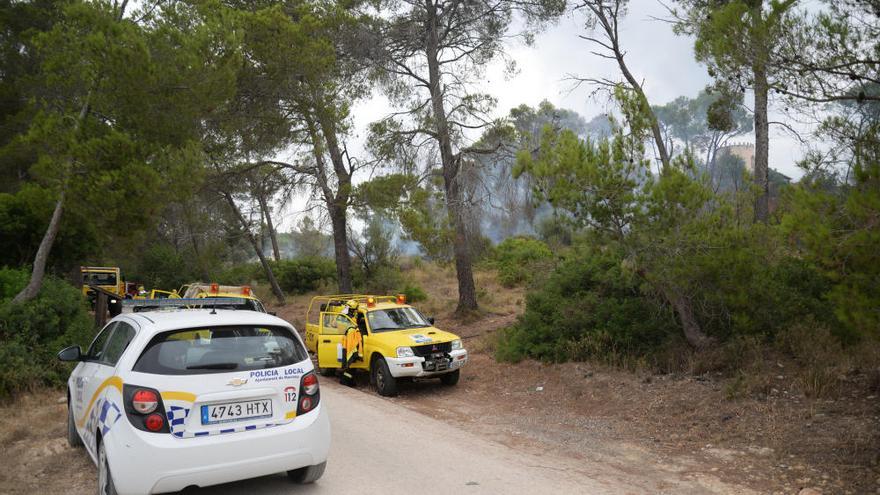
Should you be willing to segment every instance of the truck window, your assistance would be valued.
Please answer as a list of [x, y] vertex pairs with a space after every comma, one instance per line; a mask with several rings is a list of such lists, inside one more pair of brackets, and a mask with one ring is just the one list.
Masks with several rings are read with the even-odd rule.
[[117, 277], [115, 273], [109, 272], [85, 272], [83, 275], [83, 283], [87, 285], [97, 285], [101, 286], [110, 285], [117, 285]]
[[343, 335], [348, 328], [355, 324], [346, 316], [335, 313], [322, 313], [323, 323], [321, 333], [327, 335]]
[[409, 307], [369, 311], [367, 314], [371, 330], [375, 332], [392, 331], [396, 330], [427, 327], [431, 325], [416, 309]]
[[152, 339], [136, 362], [133, 371], [166, 375], [192, 375], [264, 369], [291, 365], [308, 359], [307, 352], [299, 340], [288, 329], [280, 327], [226, 326], [222, 327], [182, 329], [159, 334]]

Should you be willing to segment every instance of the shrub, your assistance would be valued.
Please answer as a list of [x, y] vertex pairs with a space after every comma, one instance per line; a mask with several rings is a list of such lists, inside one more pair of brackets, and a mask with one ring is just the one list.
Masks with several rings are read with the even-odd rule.
[[[323, 284], [337, 279], [335, 261], [326, 258], [318, 257], [305, 257], [292, 260], [283, 260], [279, 262], [270, 262], [273, 272], [282, 290], [289, 294], [302, 294], [316, 290]], [[265, 275], [260, 268], [259, 275], [260, 280], [265, 281]]]
[[640, 292], [638, 283], [622, 269], [622, 259], [608, 252], [599, 252], [581, 248], [571, 253], [568, 258], [558, 265], [541, 287], [534, 289], [527, 295], [525, 312], [513, 326], [503, 331], [496, 346], [496, 357], [501, 360], [516, 361], [527, 357], [547, 361], [584, 360], [591, 359], [619, 362], [619, 355], [643, 355], [677, 333], [675, 323], [668, 310]]
[[0, 301], [11, 299], [27, 284], [30, 274], [25, 270], [20, 270], [4, 268], [0, 268]]
[[498, 271], [501, 283], [506, 287], [510, 287], [533, 280], [533, 276], [540, 264], [553, 258], [553, 254], [547, 244], [535, 238], [521, 236], [506, 239], [495, 247], [492, 256], [492, 263]]
[[39, 385], [61, 386], [70, 372], [70, 366], [57, 360], [55, 356], [60, 349], [70, 345], [87, 346], [94, 335], [93, 325], [87, 309], [85, 300], [78, 289], [65, 281], [51, 276], [47, 276], [37, 297], [25, 303], [11, 304], [11, 298], [26, 284], [29, 273], [25, 270], [0, 269], [0, 396], [5, 396]]
[[256, 281], [260, 280], [264, 280], [264, 276], [263, 271], [259, 263], [242, 264], [234, 265], [215, 273], [209, 282], [215, 282], [225, 285], [247, 285], [252, 284]]
[[409, 283], [404, 285], [402, 289], [398, 292], [405, 294], [408, 303], [415, 303], [427, 300], [428, 296], [426, 292], [417, 284]]
[[353, 279], [354, 286], [360, 288], [361, 292], [380, 295], [397, 293], [406, 283], [404, 276], [401, 270], [395, 266], [383, 265], [375, 268], [369, 277], [366, 274], [362, 267], [355, 267], [353, 270]]

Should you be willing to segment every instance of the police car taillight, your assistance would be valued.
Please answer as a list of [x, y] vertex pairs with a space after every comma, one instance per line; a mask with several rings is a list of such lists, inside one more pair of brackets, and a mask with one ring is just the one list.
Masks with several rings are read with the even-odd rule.
[[126, 416], [132, 426], [139, 430], [154, 433], [170, 433], [169, 424], [170, 419], [166, 419], [166, 408], [158, 391], [152, 388], [130, 384], [123, 384], [123, 403]]
[[302, 390], [308, 395], [313, 395], [317, 392], [319, 387], [318, 380], [315, 374], [312, 372], [305, 375], [302, 379]]
[[318, 404], [320, 400], [319, 387], [317, 376], [314, 372], [309, 372], [302, 377], [300, 387], [302, 393], [300, 397], [297, 412], [298, 415], [307, 413], [313, 410]]
[[149, 414], [155, 411], [158, 406], [158, 395], [154, 390], [139, 389], [134, 392], [132, 399], [132, 406], [134, 410], [141, 414]]
[[153, 413], [146, 417], [144, 421], [144, 424], [147, 429], [152, 432], [160, 432], [165, 425], [165, 421], [162, 415], [157, 413]]

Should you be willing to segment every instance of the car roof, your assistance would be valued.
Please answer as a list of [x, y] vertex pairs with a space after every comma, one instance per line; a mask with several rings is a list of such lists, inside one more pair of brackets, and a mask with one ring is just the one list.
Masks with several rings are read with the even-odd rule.
[[137, 313], [126, 313], [117, 318], [122, 319], [127, 318], [137, 322], [142, 329], [152, 334], [170, 330], [212, 326], [257, 325], [285, 326], [292, 327], [289, 323], [282, 319], [265, 313], [247, 310], [233, 310], [219, 309], [215, 311], [208, 309], [181, 309], [177, 310], [156, 311]]

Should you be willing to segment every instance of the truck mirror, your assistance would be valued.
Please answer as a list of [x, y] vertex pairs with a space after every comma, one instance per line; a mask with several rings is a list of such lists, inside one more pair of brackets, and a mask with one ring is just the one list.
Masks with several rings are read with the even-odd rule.
[[436, 324], [435, 323], [435, 318], [432, 316], [428, 317], [427, 316], [427, 321], [432, 325]]
[[60, 351], [57, 356], [60, 361], [69, 362], [74, 362], [82, 360], [82, 354], [80, 346], [70, 346]]

